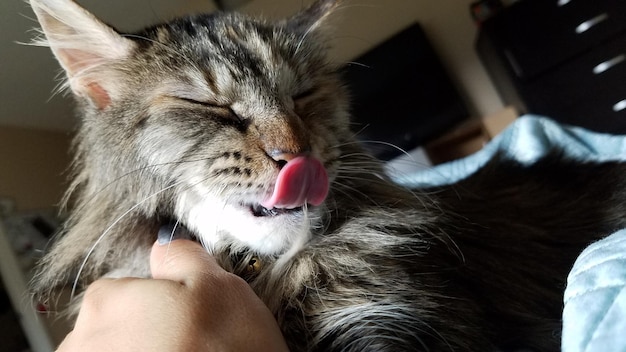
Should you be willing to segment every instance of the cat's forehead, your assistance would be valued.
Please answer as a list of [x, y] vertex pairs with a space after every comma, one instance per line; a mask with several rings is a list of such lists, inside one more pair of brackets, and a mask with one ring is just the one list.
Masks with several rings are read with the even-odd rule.
[[282, 23], [267, 22], [236, 13], [219, 13], [208, 15], [200, 15], [181, 17], [170, 22], [149, 28], [135, 37], [140, 40], [145, 37], [147, 46], [159, 49], [168, 48], [178, 50], [181, 55], [189, 55], [215, 59], [222, 59], [242, 63], [251, 63], [255, 60], [263, 60], [265, 65], [273, 60], [291, 60], [304, 59], [310, 56], [307, 50], [314, 41], [314, 34], [305, 35], [291, 29]]
[[310, 77], [312, 71], [320, 71], [325, 61], [322, 50], [311, 50], [317, 44], [314, 34], [304, 35], [284, 24], [267, 22], [250, 18], [244, 15], [226, 13], [183, 17], [167, 23], [149, 28], [137, 36], [137, 40], [142, 41], [143, 56], [158, 61], [161, 67], [169, 66], [172, 71], [180, 74], [185, 72], [191, 83], [208, 84], [211, 91], [221, 93], [232, 88], [236, 83], [238, 91], [247, 88], [240, 83], [252, 84], [248, 89], [259, 89], [261, 85], [290, 89], [299, 84], [299, 77]]

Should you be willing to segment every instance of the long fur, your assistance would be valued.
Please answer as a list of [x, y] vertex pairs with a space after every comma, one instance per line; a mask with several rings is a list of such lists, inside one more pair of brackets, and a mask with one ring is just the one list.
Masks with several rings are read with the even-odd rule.
[[[246, 279], [275, 315], [292, 351], [489, 351], [528, 348], [543, 352], [559, 349], [561, 300], [566, 275], [578, 253], [588, 244], [625, 225], [624, 165], [619, 163], [585, 164], [567, 160], [557, 151], [530, 167], [497, 158], [473, 175], [453, 185], [431, 189], [410, 190], [392, 183], [383, 171], [381, 163], [363, 151], [350, 130], [348, 96], [336, 68], [325, 58], [325, 22], [337, 6], [337, 1], [321, 0], [289, 19], [273, 23], [232, 13], [190, 16], [148, 28], [135, 34], [119, 34], [69, 0], [31, 0], [52, 50], [65, 70], [83, 122], [76, 138], [73, 182], [68, 193], [72, 216], [39, 266], [32, 287], [35, 299], [50, 302], [59, 288], [73, 287], [77, 294], [93, 281], [104, 276], [149, 276], [147, 255], [161, 225], [172, 221], [187, 228], [227, 269]], [[324, 203], [271, 216], [257, 214], [258, 203], [271, 191], [283, 161], [272, 158], [276, 151], [309, 155], [322, 161], [330, 177], [330, 192]]]

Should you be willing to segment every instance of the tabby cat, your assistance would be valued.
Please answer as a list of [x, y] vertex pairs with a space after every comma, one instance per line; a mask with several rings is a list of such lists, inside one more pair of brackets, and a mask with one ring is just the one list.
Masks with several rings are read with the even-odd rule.
[[577, 254], [589, 243], [626, 225], [625, 166], [617, 163], [581, 164], [564, 160], [557, 151], [534, 165], [526, 167], [496, 159], [470, 177], [451, 186], [410, 191], [391, 182], [376, 159], [364, 152], [349, 128], [349, 98], [335, 67], [325, 56], [328, 33], [324, 22], [337, 6], [337, 0], [320, 0], [286, 20], [271, 22], [234, 13], [187, 16], [131, 34], [121, 34], [70, 0], [29, 0], [46, 35], [38, 43], [49, 46], [67, 74], [66, 84], [75, 97], [82, 123], [76, 137], [73, 181], [67, 195], [72, 213], [60, 236], [40, 263], [32, 288], [37, 300], [50, 300], [61, 287], [73, 287], [77, 294], [100, 276], [149, 276], [148, 255], [160, 227], [169, 223], [185, 228], [228, 269], [244, 278], [273, 312], [292, 351], [488, 351], [524, 348], [542, 351], [558, 351], [564, 280]]

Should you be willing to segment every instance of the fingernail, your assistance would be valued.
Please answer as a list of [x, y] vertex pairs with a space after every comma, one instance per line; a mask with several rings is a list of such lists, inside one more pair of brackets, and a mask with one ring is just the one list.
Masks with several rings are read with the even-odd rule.
[[160, 245], [164, 245], [168, 244], [173, 241], [179, 239], [191, 239], [191, 235], [186, 228], [177, 222], [171, 223], [161, 226], [158, 232], [157, 240]]

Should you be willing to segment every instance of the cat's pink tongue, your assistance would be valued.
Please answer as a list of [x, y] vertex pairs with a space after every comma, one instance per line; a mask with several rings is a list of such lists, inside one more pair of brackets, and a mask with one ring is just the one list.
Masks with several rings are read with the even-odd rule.
[[326, 170], [320, 161], [313, 157], [297, 157], [287, 163], [280, 171], [275, 186], [272, 196], [260, 204], [267, 209], [276, 208], [281, 208], [290, 209], [302, 206], [308, 203], [315, 206], [320, 205], [326, 197], [329, 189], [329, 182]]

